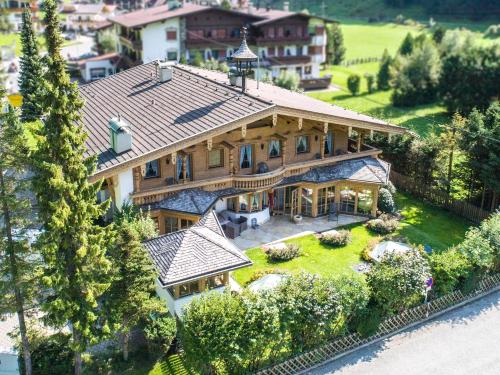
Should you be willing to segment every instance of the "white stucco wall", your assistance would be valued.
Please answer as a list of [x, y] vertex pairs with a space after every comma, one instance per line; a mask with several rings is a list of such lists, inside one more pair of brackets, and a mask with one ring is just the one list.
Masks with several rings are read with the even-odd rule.
[[225, 210], [227, 210], [227, 199], [220, 199], [216, 202], [215, 207], [215, 211], [217, 212], [221, 212]]
[[182, 317], [183, 309], [189, 302], [205, 293], [215, 293], [213, 292], [224, 293], [225, 287], [223, 286], [216, 288], [200, 293], [179, 298], [175, 300], [171, 295], [166, 288], [163, 287], [157, 279], [156, 286], [156, 292], [159, 298], [163, 300], [166, 304], [169, 311], [173, 316]]
[[111, 64], [110, 60], [104, 60], [100, 61], [89, 61], [85, 63], [85, 67], [82, 71], [82, 76], [86, 82], [91, 81], [91, 69], [100, 68], [105, 68], [106, 71], [105, 76], [106, 77], [110, 75], [115, 73], [115, 71], [114, 66]]
[[133, 175], [132, 168], [128, 170], [118, 174], [114, 181], [115, 199], [115, 205], [119, 210], [125, 202], [130, 200], [130, 195], [133, 191], [134, 187], [133, 186]]
[[[173, 51], [177, 51], [177, 59], [180, 59], [180, 22], [179, 18], [174, 18], [168, 20], [163, 23], [161, 22], [150, 24], [143, 28], [141, 32], [141, 36], [143, 48], [142, 55], [144, 64], [158, 59], [166, 60], [167, 52]], [[167, 29], [177, 29], [177, 39], [174, 41], [167, 41]]]
[[257, 224], [261, 225], [270, 220], [270, 215], [269, 208], [265, 208], [264, 210], [256, 212], [246, 213], [242, 213], [230, 212], [231, 217], [237, 218], [242, 217], [246, 217], [247, 219], [247, 225], [250, 229], [252, 220], [254, 218], [258, 219], [257, 220]]

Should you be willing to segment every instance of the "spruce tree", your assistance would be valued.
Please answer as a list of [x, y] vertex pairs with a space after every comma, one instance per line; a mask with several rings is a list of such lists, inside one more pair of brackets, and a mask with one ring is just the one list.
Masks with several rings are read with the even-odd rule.
[[387, 50], [385, 48], [382, 58], [380, 62], [379, 70], [377, 74], [377, 86], [379, 90], [388, 90], [390, 87], [391, 73], [391, 69], [392, 59]]
[[414, 39], [411, 33], [407, 33], [406, 37], [405, 38], [400, 46], [399, 51], [400, 54], [404, 56], [410, 55], [413, 51], [414, 47]]
[[110, 263], [106, 256], [106, 249], [109, 245], [109, 231], [97, 225], [95, 220], [105, 213], [107, 204], [97, 205], [96, 196], [101, 184], [90, 184], [88, 179], [95, 171], [96, 157], [85, 158], [85, 133], [80, 124], [80, 111], [83, 105], [76, 84], [70, 82], [66, 69], [66, 63], [61, 54], [62, 39], [60, 32], [56, 0], [46, 0], [44, 4], [45, 12], [45, 36], [47, 48], [47, 71], [45, 75], [43, 104], [45, 116], [44, 125], [40, 131], [40, 142], [33, 158], [35, 171], [34, 186], [38, 201], [39, 215], [45, 229], [38, 241], [45, 265], [42, 281], [52, 292], [43, 305], [46, 321], [54, 327], [63, 327], [69, 323], [72, 333], [71, 347], [74, 352], [75, 375], [80, 375], [82, 371], [82, 352], [108, 330], [106, 322], [98, 321], [98, 299], [109, 286]]
[[343, 39], [343, 35], [341, 29], [339, 25], [335, 23], [328, 29], [327, 27], [327, 44], [328, 48], [329, 62], [333, 65], [339, 65], [343, 61], [345, 53], [345, 48]]
[[42, 114], [42, 104], [40, 100], [42, 93], [42, 64], [38, 49], [37, 40], [33, 28], [30, 10], [27, 6], [22, 13], [22, 27], [21, 32], [22, 54], [20, 61], [19, 90], [23, 98], [21, 109], [21, 120], [24, 122], [34, 121], [40, 118]]
[[29, 244], [27, 230], [30, 223], [31, 214], [31, 204], [28, 193], [29, 187], [29, 181], [26, 177], [27, 169], [27, 157], [29, 153], [23, 128], [16, 113], [10, 105], [6, 104], [3, 89], [0, 95], [1, 105], [9, 105], [6, 113], [2, 112], [0, 120], [0, 296], [0, 313], [17, 313], [25, 371], [26, 375], [32, 375], [31, 355], [30, 344], [27, 333], [25, 312], [27, 304], [31, 305], [33, 297], [33, 276], [38, 257], [34, 255]]
[[113, 261], [113, 280], [111, 286], [105, 296], [104, 303], [106, 313], [113, 325], [113, 331], [120, 334], [124, 362], [128, 360], [130, 332], [140, 321], [156, 313], [166, 312], [165, 306], [155, 294], [155, 281], [157, 276], [150, 259], [140, 241], [144, 231], [139, 226], [151, 227], [147, 221], [148, 220], [154, 225], [151, 219], [141, 219], [132, 222], [125, 220], [117, 224], [117, 238], [109, 253]]

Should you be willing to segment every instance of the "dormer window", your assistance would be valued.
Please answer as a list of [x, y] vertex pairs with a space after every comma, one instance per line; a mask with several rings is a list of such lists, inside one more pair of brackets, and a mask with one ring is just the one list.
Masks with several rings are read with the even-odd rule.
[[149, 178], [156, 178], [160, 176], [159, 165], [159, 160], [152, 160], [154, 161], [147, 162], [146, 165], [144, 178], [148, 179]]

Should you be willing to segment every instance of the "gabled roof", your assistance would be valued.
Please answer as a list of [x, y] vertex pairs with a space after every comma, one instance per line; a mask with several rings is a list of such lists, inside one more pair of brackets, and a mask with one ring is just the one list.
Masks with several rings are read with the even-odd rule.
[[[273, 107], [273, 104], [260, 99], [241, 95], [241, 91], [222, 83], [213, 81], [179, 66], [174, 67], [173, 77], [171, 81], [161, 83], [155, 78], [156, 66], [153, 62], [129, 69], [80, 87], [80, 92], [84, 102], [82, 122], [89, 135], [86, 141], [88, 155], [98, 155], [98, 172], [162, 149], [166, 147], [175, 145], [233, 122]], [[131, 125], [133, 136], [133, 149], [117, 156], [111, 149], [110, 145], [108, 124], [110, 119], [118, 115]]]
[[249, 191], [235, 188], [228, 188], [215, 191], [208, 191], [197, 188], [193, 189], [186, 189], [170, 195], [159, 202], [148, 206], [147, 209], [161, 209], [170, 211], [174, 211], [203, 216], [220, 198], [234, 196]]
[[322, 183], [338, 180], [346, 180], [369, 183], [379, 184], [383, 184], [387, 183], [389, 177], [390, 167], [389, 163], [376, 158], [366, 157], [364, 158], [348, 160], [339, 162], [335, 164], [327, 166], [314, 168], [300, 175], [293, 176], [283, 179], [280, 186], [294, 184], [299, 182]]
[[126, 27], [138, 27], [152, 23], [166, 20], [177, 17], [184, 16], [211, 8], [209, 7], [191, 3], [186, 3], [182, 5], [184, 6], [173, 9], [169, 9], [169, 5], [162, 5], [130, 12], [109, 18], [110, 21]]
[[[150, 62], [79, 87], [84, 103], [82, 121], [89, 136], [86, 140], [88, 155], [96, 155], [98, 159], [97, 173], [101, 173], [114, 167], [128, 163], [134, 166], [157, 157], [161, 153], [186, 147], [187, 142], [192, 142], [237, 128], [241, 123], [255, 121], [283, 111], [290, 115], [343, 125], [364, 127], [370, 129], [395, 133], [405, 133], [405, 129], [374, 118], [321, 101], [300, 93], [294, 92], [269, 84], [261, 83], [258, 90], [256, 81], [247, 79], [247, 92], [242, 94], [241, 89], [230, 86], [227, 75], [223, 73], [179, 65], [173, 67], [173, 80], [161, 83], [156, 79], [156, 63]], [[133, 146], [131, 150], [118, 155], [110, 147], [108, 123], [110, 119], [118, 115], [131, 126], [133, 137]]]
[[159, 273], [159, 279], [164, 287], [170, 286], [186, 282], [251, 265], [253, 263], [236, 246], [225, 237], [215, 214], [213, 210], [199, 223], [188, 229], [179, 231], [158, 237], [144, 242], [145, 247], [149, 253]]

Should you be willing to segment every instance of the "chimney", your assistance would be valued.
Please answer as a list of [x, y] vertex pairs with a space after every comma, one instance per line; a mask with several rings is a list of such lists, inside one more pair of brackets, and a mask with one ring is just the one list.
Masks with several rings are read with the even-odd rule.
[[284, 1], [283, 6], [283, 10], [288, 12], [289, 10], [289, 1]]
[[171, 62], [164, 62], [160, 61], [156, 64], [158, 64], [159, 76], [158, 74], [159, 82], [161, 83], [170, 81], [173, 77], [173, 73], [172, 64]]
[[111, 147], [116, 154], [120, 154], [124, 152], [128, 151], [132, 149], [132, 135], [130, 125], [123, 120], [120, 116], [110, 119], [108, 126], [110, 131], [110, 143]]

